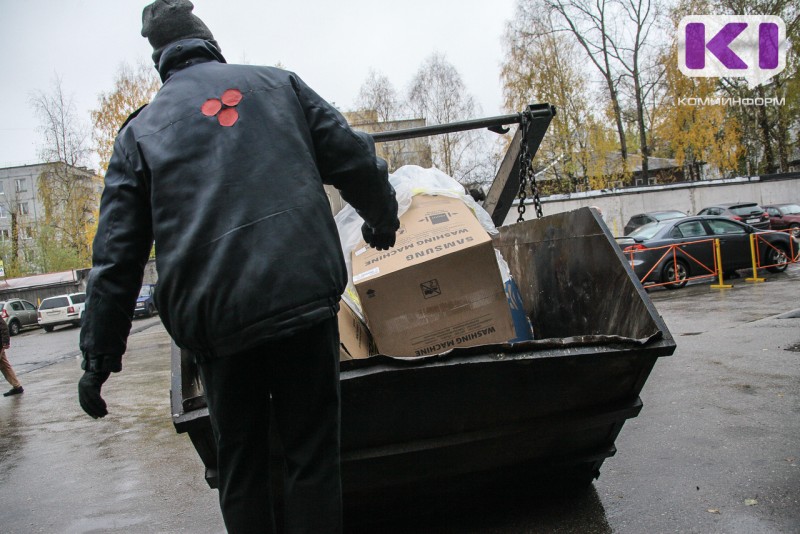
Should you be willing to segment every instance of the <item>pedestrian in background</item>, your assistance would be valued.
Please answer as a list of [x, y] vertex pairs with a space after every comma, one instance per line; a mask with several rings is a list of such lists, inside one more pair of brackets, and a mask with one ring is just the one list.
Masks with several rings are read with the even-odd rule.
[[220, 506], [228, 532], [274, 532], [270, 491], [269, 427], [274, 424], [285, 452], [284, 519], [287, 532], [341, 533], [339, 338], [336, 316], [347, 277], [340, 242], [323, 184], [333, 184], [366, 221], [361, 231], [368, 244], [382, 250], [393, 246], [398, 227], [397, 204], [384, 161], [377, 157], [371, 136], [351, 129], [339, 112], [293, 73], [278, 68], [227, 64], [210, 30], [194, 13], [191, 1], [159, 0], [144, 8], [142, 33], [154, 47], [153, 59], [164, 84], [150, 104], [132, 115], [119, 131], [105, 178], [81, 337], [84, 374], [78, 385], [82, 409], [95, 418], [108, 414], [100, 389], [111, 373], [120, 371], [136, 298], [154, 239], [159, 280], [155, 296], [163, 324], [178, 346], [191, 352], [198, 362], [217, 449]]
[[6, 355], [6, 350], [10, 348], [10, 334], [9, 329], [5, 321], [0, 318], [0, 341], [2, 344], [2, 349], [0, 349], [0, 371], [13, 388], [3, 394], [6, 397], [23, 393], [24, 389], [20, 383]]

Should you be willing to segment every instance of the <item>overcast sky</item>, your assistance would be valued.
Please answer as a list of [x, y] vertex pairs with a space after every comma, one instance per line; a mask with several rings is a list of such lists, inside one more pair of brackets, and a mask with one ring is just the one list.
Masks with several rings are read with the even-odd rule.
[[[503, 114], [499, 72], [503, 54], [502, 37], [505, 24], [513, 15], [515, 0], [260, 0], [194, 0], [194, 13], [203, 20], [217, 39], [228, 62], [271, 65], [279, 63], [299, 74], [317, 92], [343, 110], [349, 110], [371, 67], [386, 75], [400, 93], [404, 93], [416, 71], [428, 56], [439, 51], [461, 73], [468, 91], [481, 106], [483, 116]], [[2, 64], [0, 90], [0, 167], [37, 163], [41, 133], [30, 100], [37, 91], [51, 92], [56, 76], [60, 77], [65, 95], [73, 97], [79, 117], [89, 123], [89, 111], [97, 108], [98, 94], [112, 90], [114, 78], [122, 62], [150, 61], [151, 47], [140, 34], [142, 8], [150, 2], [138, 0], [0, 0]]]

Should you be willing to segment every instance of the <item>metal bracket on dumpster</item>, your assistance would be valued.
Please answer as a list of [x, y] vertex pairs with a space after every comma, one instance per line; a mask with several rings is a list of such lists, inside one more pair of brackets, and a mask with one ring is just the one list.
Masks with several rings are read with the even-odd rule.
[[[512, 206], [520, 187], [520, 160], [519, 156], [522, 146], [522, 130], [518, 129], [513, 138], [487, 195], [483, 206], [491, 216], [495, 226], [501, 226]], [[535, 156], [552, 119], [556, 112], [554, 107], [548, 104], [530, 105], [526, 113], [530, 111], [527, 138], [527, 148], [531, 159]]]
[[[521, 124], [524, 116], [528, 118], [529, 126], [527, 145], [531, 159], [536, 153], [556, 111], [554, 106], [545, 103], [529, 105], [526, 110], [520, 113], [421, 127], [375, 133], [371, 134], [376, 143], [388, 142], [476, 129], [486, 128], [495, 133], [502, 134], [510, 130], [504, 126], [514, 124]], [[518, 129], [508, 149], [484, 202], [484, 207], [491, 216], [496, 226], [501, 226], [512, 205], [519, 188], [519, 154], [521, 147], [521, 131]]]

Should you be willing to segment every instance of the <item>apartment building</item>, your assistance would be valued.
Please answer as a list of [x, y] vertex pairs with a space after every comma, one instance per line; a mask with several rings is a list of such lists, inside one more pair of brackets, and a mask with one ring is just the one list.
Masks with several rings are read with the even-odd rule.
[[[8, 255], [12, 249], [17, 251], [20, 260], [31, 262], [34, 254], [33, 242], [39, 227], [46, 220], [46, 203], [39, 186], [41, 177], [63, 183], [72, 180], [79, 181], [82, 188], [89, 195], [91, 208], [96, 209], [103, 188], [102, 178], [87, 168], [70, 166], [59, 163], [42, 163], [29, 165], [0, 168], [0, 244], [4, 256]], [[63, 202], [66, 195], [55, 194], [54, 198], [56, 203]], [[14, 237], [14, 226], [16, 226], [16, 247], [9, 247]], [[53, 206], [54, 210], [61, 210], [64, 206]]]

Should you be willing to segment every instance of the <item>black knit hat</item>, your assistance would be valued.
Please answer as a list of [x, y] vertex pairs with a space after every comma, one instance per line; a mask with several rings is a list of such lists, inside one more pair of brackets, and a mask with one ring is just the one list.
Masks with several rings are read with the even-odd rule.
[[142, 14], [142, 26], [141, 35], [147, 38], [154, 50], [152, 57], [157, 66], [160, 56], [166, 46], [178, 40], [193, 38], [203, 39], [209, 41], [220, 51], [220, 48], [209, 29], [202, 20], [192, 13], [194, 5], [188, 0], [158, 0], [145, 7]]

